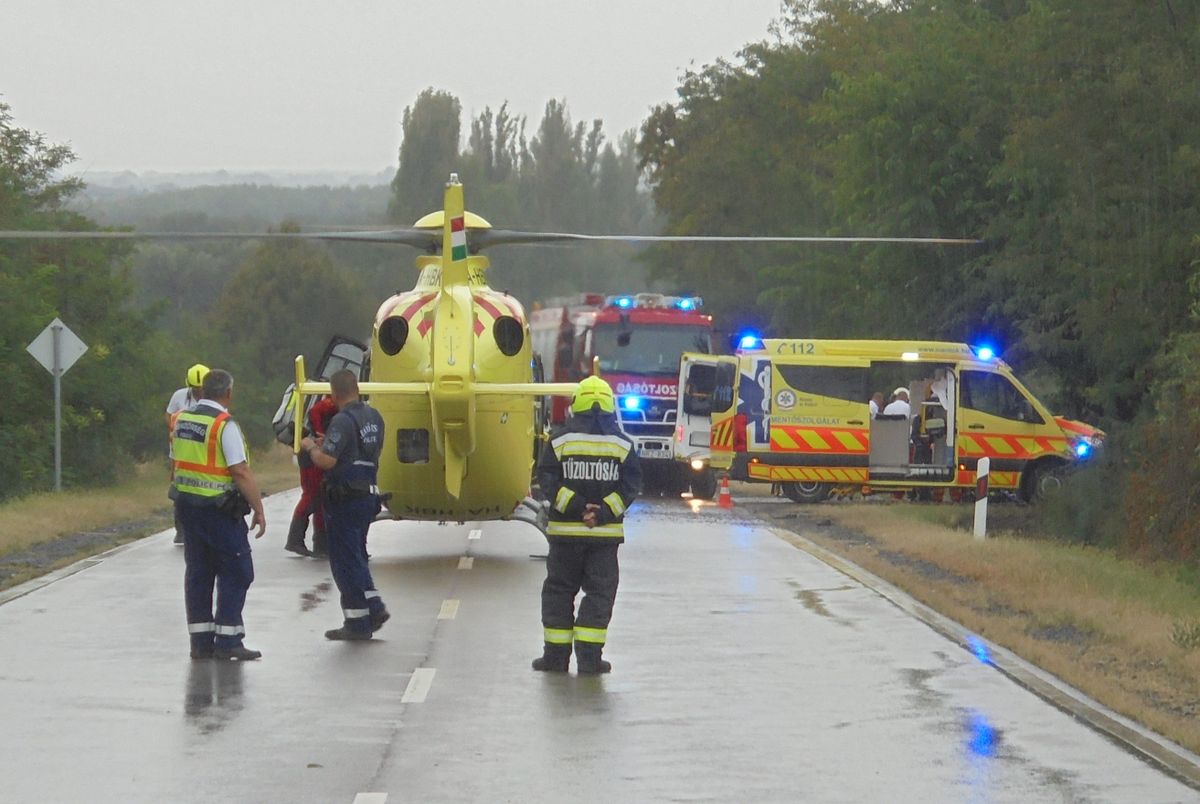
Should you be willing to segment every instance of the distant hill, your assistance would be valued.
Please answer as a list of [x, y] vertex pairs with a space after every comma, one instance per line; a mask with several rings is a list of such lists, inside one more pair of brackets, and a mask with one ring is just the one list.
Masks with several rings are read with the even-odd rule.
[[220, 170], [195, 172], [125, 171], [89, 171], [80, 176], [92, 191], [98, 193], [108, 190], [123, 192], [148, 192], [209, 186], [242, 185], [270, 185], [282, 187], [332, 186], [372, 186], [389, 185], [396, 172], [396, 167], [386, 167], [374, 173], [326, 170], [302, 171], [236, 171]]
[[162, 185], [152, 189], [90, 185], [71, 202], [71, 207], [104, 225], [125, 225], [151, 230], [188, 231], [261, 231], [287, 220], [303, 224], [328, 225], [372, 225], [385, 223], [390, 187], [386, 184], [336, 185], [332, 184], [287, 186], [267, 183], [229, 183], [196, 186]]

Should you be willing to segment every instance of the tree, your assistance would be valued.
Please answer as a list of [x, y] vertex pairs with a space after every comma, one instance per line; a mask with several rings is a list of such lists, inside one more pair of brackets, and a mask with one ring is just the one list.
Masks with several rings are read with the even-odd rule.
[[[0, 243], [0, 354], [0, 371], [6, 379], [5, 405], [0, 405], [0, 447], [9, 458], [5, 484], [0, 484], [0, 499], [47, 486], [53, 471], [53, 407], [38, 400], [49, 400], [52, 378], [25, 353], [25, 347], [57, 315], [90, 346], [63, 383], [63, 477], [66, 484], [120, 477], [131, 459], [166, 449], [161, 412], [166, 400], [155, 392], [168, 383], [170, 346], [152, 336], [148, 320], [128, 306], [131, 289], [127, 268], [128, 245], [81, 241]], [[68, 147], [48, 144], [44, 136], [16, 126], [8, 105], [0, 103], [0, 229], [94, 230], [94, 223], [63, 207], [83, 185], [75, 178], [59, 178], [74, 156]]]
[[[217, 333], [206, 346], [205, 361], [209, 366], [227, 368], [235, 376], [235, 398], [240, 421], [252, 442], [262, 444], [270, 439], [269, 422], [282, 390], [294, 377], [293, 365], [296, 354], [304, 354], [309, 366], [319, 357], [330, 337], [337, 333], [366, 341], [371, 335], [371, 314], [378, 299], [367, 299], [356, 280], [342, 269], [322, 246], [295, 240], [270, 240], [257, 247], [226, 286], [213, 311], [209, 331]], [[284, 224], [283, 232], [298, 232], [295, 224]]]
[[458, 169], [461, 120], [461, 104], [452, 94], [430, 88], [421, 92], [413, 106], [405, 108], [402, 125], [402, 141], [399, 153], [399, 168], [392, 183], [393, 195], [388, 209], [391, 220], [408, 225], [426, 213], [440, 208], [442, 189], [450, 173]]

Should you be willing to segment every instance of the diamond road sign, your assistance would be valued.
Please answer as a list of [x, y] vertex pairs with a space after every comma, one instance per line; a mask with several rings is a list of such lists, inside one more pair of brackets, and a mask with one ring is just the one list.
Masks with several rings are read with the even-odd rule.
[[26, 349], [48, 371], [53, 374], [55, 369], [54, 344], [54, 330], [58, 327], [59, 353], [58, 360], [60, 377], [87, 351], [88, 347], [59, 319], [55, 318]]

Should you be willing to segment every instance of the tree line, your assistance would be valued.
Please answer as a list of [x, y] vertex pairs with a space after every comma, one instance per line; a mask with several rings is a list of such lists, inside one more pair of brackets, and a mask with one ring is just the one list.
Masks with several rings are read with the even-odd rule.
[[[311, 364], [334, 333], [369, 340], [374, 310], [385, 297], [414, 283], [413, 253], [410, 249], [367, 245], [245, 240], [155, 241], [140, 243], [62, 241], [0, 242], [0, 369], [10, 381], [0, 409], [0, 445], [9, 451], [0, 500], [51, 485], [53, 423], [50, 377], [23, 349], [52, 318], [59, 315], [91, 348], [64, 379], [64, 482], [69, 485], [103, 482], [126, 475], [135, 460], [166, 460], [162, 408], [192, 362], [227, 368], [235, 375], [235, 409], [256, 449], [271, 441], [269, 423], [298, 352]], [[88, 230], [109, 227], [186, 232], [301, 231], [305, 227], [404, 225], [441, 206], [441, 188], [452, 171], [467, 183], [468, 206], [503, 227], [586, 231], [652, 231], [649, 193], [640, 185], [633, 131], [608, 144], [600, 121], [575, 125], [563, 101], [550, 101], [535, 134], [525, 135], [526, 119], [488, 109], [469, 123], [471, 134], [459, 149], [460, 103], [449, 94], [428, 90], [405, 112], [399, 171], [391, 187], [290, 188], [244, 185], [174, 189], [139, 194], [87, 193], [81, 180], [66, 177], [74, 157], [71, 150], [17, 124], [9, 107], [0, 102], [0, 229]], [[640, 287], [640, 269], [629, 249], [581, 255], [556, 249], [514, 248], [499, 254], [493, 281], [529, 303], [551, 293]], [[439, 146], [446, 152], [443, 162], [429, 159]]]
[[668, 233], [978, 237], [980, 248], [885, 246], [775, 248], [662, 250], [651, 255], [654, 276], [697, 283], [727, 317], [789, 336], [941, 338], [994, 343], [1055, 412], [1105, 425], [1114, 436], [1102, 497], [1076, 501], [1072, 526], [1081, 539], [1116, 541], [1182, 556], [1200, 549], [1200, 529], [1193, 525], [1200, 474], [1197, 347], [1200, 327], [1200, 5], [1194, 2], [1050, 0], [789, 0], [771, 40], [747, 47], [740, 59], [687, 73], [676, 102], [656, 107], [642, 127], [638, 148]]

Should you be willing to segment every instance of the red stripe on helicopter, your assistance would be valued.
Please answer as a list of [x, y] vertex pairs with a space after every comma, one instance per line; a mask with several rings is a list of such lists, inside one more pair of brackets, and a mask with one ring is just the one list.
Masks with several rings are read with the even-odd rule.
[[495, 306], [484, 298], [481, 294], [477, 294], [474, 298], [476, 303], [494, 318], [498, 318], [503, 315]]
[[435, 298], [436, 294], [422, 295], [418, 300], [413, 303], [401, 313], [402, 317], [411, 321], [413, 314], [423, 307]]
[[451, 232], [459, 232], [465, 229], [465, 217], [456, 217], [451, 219]]
[[474, 316], [474, 331], [477, 337], [484, 332], [485, 328], [484, 324], [480, 321], [479, 317], [476, 313]]
[[502, 306], [506, 308], [515, 319], [522, 320], [525, 318], [520, 303], [506, 295], [491, 294], [490, 297], [497, 306]]

